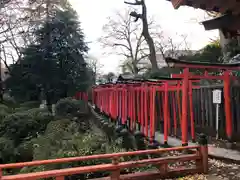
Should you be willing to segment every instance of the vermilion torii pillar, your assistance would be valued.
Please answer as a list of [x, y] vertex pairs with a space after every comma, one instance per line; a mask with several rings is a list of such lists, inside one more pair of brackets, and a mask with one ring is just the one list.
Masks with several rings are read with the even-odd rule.
[[[230, 76], [230, 71], [233, 70], [240, 70], [240, 63], [225, 64], [207, 63], [191, 62], [179, 60], [171, 58], [166, 58], [166, 61], [170, 67], [176, 67], [183, 68], [183, 74], [173, 76], [176, 78], [181, 78], [183, 79], [182, 90], [182, 132], [183, 139], [182, 140], [183, 145], [187, 144], [186, 132], [185, 127], [186, 129], [186, 125], [187, 105], [187, 86], [189, 85], [189, 81], [193, 79], [212, 79], [223, 80], [224, 84], [224, 102], [225, 107], [226, 129], [226, 133], [229, 140], [230, 141], [231, 141], [233, 132], [232, 127], [231, 103], [230, 94], [231, 96], [230, 87], [230, 83], [231, 79], [235, 80], [238, 78], [234, 76]], [[224, 74], [219, 76], [208, 75], [207, 69], [216, 69], [224, 72]], [[189, 68], [194, 69], [205, 69], [205, 71], [204, 75], [194, 75], [189, 73]]]

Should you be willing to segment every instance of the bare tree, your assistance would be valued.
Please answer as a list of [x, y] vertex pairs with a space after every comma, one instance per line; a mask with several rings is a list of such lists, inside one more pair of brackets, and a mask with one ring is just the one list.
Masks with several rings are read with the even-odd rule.
[[102, 77], [104, 81], [104, 83], [112, 83], [114, 79], [116, 76], [113, 72], [109, 72], [109, 73], [103, 75]]
[[[7, 59], [12, 61], [13, 64], [17, 62], [22, 56], [22, 49], [35, 41], [35, 37], [33, 33], [42, 24], [55, 14], [57, 10], [61, 9], [63, 7], [69, 6], [66, 0], [13, 0], [9, 1], [6, 0], [2, 3], [6, 3], [0, 9], [0, 20], [1, 24], [0, 31], [0, 44], [3, 45], [5, 50]], [[49, 38], [46, 38], [46, 44], [50, 44], [47, 43]]]
[[191, 52], [189, 42], [187, 38], [189, 36], [182, 34], [184, 35], [179, 35], [179, 38], [177, 38], [182, 40], [176, 42], [172, 36], [168, 36], [162, 31], [157, 31], [157, 32], [153, 34], [154, 40], [155, 45], [157, 54], [159, 54], [161, 55], [163, 60], [165, 60], [166, 57], [171, 57], [178, 58], [176, 57], [184, 55], [179, 52], [187, 53], [189, 56]]
[[5, 60], [7, 59], [9, 65], [9, 63], [13, 64], [17, 62], [17, 60], [21, 58], [22, 54], [22, 48], [26, 47], [30, 42], [29, 40], [32, 35], [29, 30], [30, 28], [29, 18], [27, 15], [27, 1], [17, 0], [13, 0], [0, 9], [1, 26], [0, 29], [0, 41], [2, 48], [1, 46], [3, 52], [1, 58], [5, 65], [6, 64]]
[[[138, 67], [142, 60], [147, 59], [149, 55], [148, 51], [149, 51], [145, 40], [143, 36], [142, 31], [141, 23], [138, 22], [134, 23], [131, 19], [130, 13], [132, 9], [129, 9], [123, 13], [118, 11], [115, 16], [108, 18], [108, 22], [103, 26], [103, 30], [104, 34], [100, 39], [100, 41], [104, 48], [108, 48], [116, 54], [124, 57], [124, 60], [121, 66], [125, 67], [130, 66], [131, 68], [131, 73], [137, 74], [146, 67]], [[149, 23], [150, 27], [153, 23], [152, 21]]]
[[136, 18], [135, 21], [136, 23], [140, 18], [142, 21], [142, 35], [145, 39], [148, 45], [149, 49], [149, 59], [151, 63], [152, 67], [152, 71], [154, 72], [158, 71], [158, 67], [156, 57], [156, 52], [154, 43], [153, 39], [150, 34], [149, 29], [149, 27], [147, 15], [147, 8], [145, 2], [145, 0], [135, 0], [135, 2], [127, 2], [125, 1], [126, 4], [140, 6], [142, 7], [142, 13], [137, 13], [136, 11], [132, 11], [130, 14], [131, 16]]
[[103, 66], [98, 60], [98, 59], [92, 56], [88, 56], [87, 58], [86, 56], [86, 61], [89, 68], [92, 72], [93, 80], [95, 84], [96, 82], [100, 77], [102, 73], [101, 71]]

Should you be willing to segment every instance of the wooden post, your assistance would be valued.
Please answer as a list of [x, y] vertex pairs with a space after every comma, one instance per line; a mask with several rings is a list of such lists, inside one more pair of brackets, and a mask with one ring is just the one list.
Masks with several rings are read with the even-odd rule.
[[176, 102], [175, 91], [173, 91], [172, 94], [172, 101], [173, 113], [174, 127], [174, 135], [177, 136], [177, 122], [176, 107]]
[[203, 172], [201, 173], [207, 174], [208, 172], [208, 145], [207, 138], [204, 134], [200, 134], [199, 143], [200, 147], [201, 163], [202, 161], [201, 167], [202, 165], [202, 170]]
[[141, 89], [141, 118], [140, 122], [141, 126], [141, 132], [144, 133], [144, 95], [145, 97], [144, 91], [144, 87], [142, 84]]
[[167, 145], [168, 135], [168, 122], [169, 124], [168, 119], [168, 84], [166, 81], [164, 88], [164, 102], [163, 100], [164, 106], [163, 104], [164, 108], [164, 144]]
[[152, 142], [152, 136], [151, 138], [152, 134], [152, 130], [153, 132], [152, 126], [152, 122], [153, 116], [152, 111], [153, 113], [153, 97], [152, 99], [153, 95], [152, 92], [153, 94], [153, 89], [150, 85], [149, 90], [149, 123], [150, 133], [149, 137], [151, 144]]
[[189, 81], [189, 99], [190, 113], [191, 128], [192, 143], [193, 142], [195, 142], [195, 128], [194, 119], [193, 104], [192, 89], [192, 83], [193, 82]]
[[66, 178], [63, 176], [58, 176], [60, 177], [56, 177], [56, 180], [64, 180]]
[[149, 128], [148, 127], [148, 109], [149, 111], [148, 102], [148, 98], [149, 100], [148, 95], [149, 90], [148, 92], [148, 86], [146, 85], [144, 89], [145, 93], [144, 104], [144, 116], [145, 114], [144, 119], [144, 133], [146, 137], [150, 137], [148, 135]]
[[229, 71], [225, 71], [224, 74], [224, 95], [225, 109], [226, 125], [226, 133], [229, 141], [233, 140], [232, 139], [232, 122], [231, 105], [231, 101], [230, 84], [230, 73]]
[[159, 166], [159, 170], [162, 174], [166, 175], [164, 174], [167, 174], [168, 170], [168, 164], [162, 164]]
[[189, 80], [188, 75], [189, 77], [189, 69], [187, 68], [186, 67], [183, 71], [183, 76], [184, 76], [183, 80], [182, 89], [182, 121], [181, 125], [182, 135], [182, 146], [187, 146], [188, 144], [188, 115], [187, 117], [188, 109], [188, 92]]
[[[112, 171], [111, 178], [111, 180], [120, 180], [120, 169], [116, 168], [116, 170]], [[112, 164], [117, 166], [119, 163], [119, 158], [115, 157], [112, 159]]]
[[179, 124], [181, 124], [181, 113], [182, 115], [181, 111], [181, 107], [180, 94], [180, 90], [181, 86], [180, 82], [178, 82], [177, 87], [177, 97], [178, 111], [179, 120]]
[[151, 141], [155, 140], [156, 123], [156, 89], [157, 88], [153, 87], [152, 92], [152, 112], [151, 117], [152, 115], [152, 120], [151, 125], [152, 123], [151, 130], [152, 128], [152, 133], [150, 138], [153, 140]]
[[0, 180], [2, 180], [2, 169], [0, 169]]

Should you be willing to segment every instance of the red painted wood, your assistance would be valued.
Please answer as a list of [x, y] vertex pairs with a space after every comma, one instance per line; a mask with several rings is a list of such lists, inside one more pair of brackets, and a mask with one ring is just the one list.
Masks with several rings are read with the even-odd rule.
[[183, 80], [182, 89], [182, 121], [181, 125], [182, 135], [182, 143], [183, 145], [187, 145], [188, 143], [188, 136], [187, 138], [188, 130], [188, 118], [187, 120], [188, 116], [187, 117], [188, 109], [188, 90], [189, 80], [188, 82], [189, 69], [187, 68], [186, 67], [183, 71], [184, 76]]
[[57, 179], [55, 180], [65, 180], [64, 176], [59, 176], [55, 178]]
[[189, 104], [190, 110], [189, 108], [190, 112], [190, 116], [191, 128], [191, 132], [192, 140], [196, 141], [194, 140], [196, 140], [195, 136], [195, 132], [194, 117], [193, 106], [192, 91], [192, 83], [193, 82], [189, 81]]
[[165, 83], [164, 99], [164, 142], [166, 145], [168, 138], [168, 129], [169, 125], [167, 124], [169, 124], [168, 111], [168, 105], [169, 107], [168, 98], [168, 83]]
[[225, 109], [226, 125], [226, 132], [229, 139], [230, 141], [232, 137], [232, 122], [231, 105], [231, 101], [230, 84], [230, 73], [229, 71], [225, 71], [224, 74], [224, 93]]
[[144, 88], [144, 133], [146, 137], [149, 137], [148, 134], [149, 129], [148, 124], [148, 89], [146, 85]]
[[81, 167], [63, 169], [59, 170], [55, 170], [39, 172], [24, 174], [12, 175], [8, 176], [4, 176], [3, 175], [2, 180], [17, 180], [34, 179], [38, 179], [42, 178], [66, 176], [69, 175], [87, 173], [91, 172], [108, 171], [114, 171], [117, 169], [131, 168], [140, 167], [146, 166], [151, 164], [151, 165], [171, 163], [178, 162], [182, 162], [201, 159], [201, 156], [194, 154], [192, 155], [188, 155], [172, 157], [161, 158], [149, 159], [134, 161], [123, 162], [116, 165], [112, 164], [106, 164], [96, 165]]
[[123, 157], [136, 155], [153, 154], [158, 154], [170, 151], [178, 151], [194, 149], [198, 149], [201, 147], [199, 146], [188, 146], [186, 147], [182, 147], [166, 148], [150, 150], [133, 151], [116, 153], [112, 154], [103, 154], [87, 156], [74, 157], [68, 158], [54, 159], [44, 160], [25, 162], [16, 163], [6, 164], [0, 164], [0, 169], [7, 169], [20, 168], [28, 166], [34, 166], [50, 164], [65, 163], [69, 162], [84, 161], [98, 159], [107, 159], [117, 157]]
[[174, 128], [174, 135], [177, 136], [177, 117], [176, 113], [177, 115], [176, 110], [176, 99], [174, 91], [172, 94], [172, 102], [173, 114]]

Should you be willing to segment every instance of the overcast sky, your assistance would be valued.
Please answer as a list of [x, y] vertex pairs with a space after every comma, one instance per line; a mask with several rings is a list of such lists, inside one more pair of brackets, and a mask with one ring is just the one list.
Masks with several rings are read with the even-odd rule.
[[[196, 50], [201, 48], [209, 42], [211, 38], [215, 38], [219, 35], [217, 31], [205, 31], [202, 25], [198, 23], [205, 19], [206, 19], [206, 14], [202, 11], [187, 7], [182, 7], [177, 10], [173, 8], [171, 3], [165, 0], [146, 0], [148, 11], [149, 16], [154, 16], [154, 18], [161, 27], [167, 32], [171, 34], [175, 34], [175, 33], [188, 35], [188, 39], [192, 49]], [[80, 21], [81, 21], [82, 28], [86, 36], [86, 41], [91, 42], [90, 47], [90, 54], [98, 59], [104, 65], [103, 70], [105, 73], [113, 71], [116, 71], [119, 64], [119, 60], [116, 56], [112, 55], [103, 55], [104, 49], [102, 49], [97, 40], [102, 34], [102, 26], [107, 22], [106, 19], [107, 17], [113, 15], [114, 17], [114, 12], [123, 10], [128, 6], [124, 4], [124, 0], [70, 0], [74, 9], [78, 12]]]

